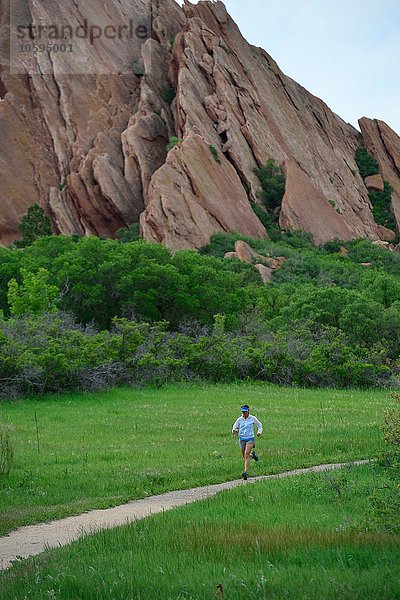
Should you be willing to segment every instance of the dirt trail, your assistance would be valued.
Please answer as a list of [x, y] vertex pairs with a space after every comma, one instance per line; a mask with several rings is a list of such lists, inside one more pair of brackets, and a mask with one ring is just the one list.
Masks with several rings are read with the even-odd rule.
[[314, 473], [332, 470], [351, 465], [359, 466], [370, 462], [365, 460], [349, 463], [320, 465], [308, 468], [294, 470], [272, 475], [268, 475], [251, 478], [246, 482], [242, 480], [237, 480], [185, 490], [175, 491], [134, 501], [104, 510], [96, 510], [46, 523], [22, 527], [12, 532], [8, 535], [0, 538], [0, 570], [8, 569], [16, 558], [26, 558], [41, 553], [47, 548], [65, 545], [85, 535], [91, 534], [103, 529], [115, 527], [190, 503], [208, 498], [215, 495], [221, 491], [264, 480], [288, 477], [308, 473]]

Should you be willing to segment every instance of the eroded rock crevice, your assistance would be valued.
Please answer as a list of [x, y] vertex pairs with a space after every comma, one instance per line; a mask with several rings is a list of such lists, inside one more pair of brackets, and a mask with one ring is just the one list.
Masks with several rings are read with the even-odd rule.
[[1, 74], [0, 77], [0, 100], [4, 99], [8, 91], [6, 86], [1, 77]]

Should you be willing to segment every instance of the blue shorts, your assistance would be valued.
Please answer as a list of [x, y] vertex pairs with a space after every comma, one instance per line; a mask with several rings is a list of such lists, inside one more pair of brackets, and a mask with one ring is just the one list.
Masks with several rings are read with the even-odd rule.
[[253, 444], [255, 446], [255, 437], [248, 439], [239, 439], [239, 443], [240, 447], [242, 450], [245, 449], [247, 443]]

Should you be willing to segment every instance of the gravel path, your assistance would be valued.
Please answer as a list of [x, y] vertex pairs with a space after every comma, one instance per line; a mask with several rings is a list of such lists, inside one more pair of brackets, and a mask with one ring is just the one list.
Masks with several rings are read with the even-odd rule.
[[134, 501], [104, 510], [93, 510], [89, 512], [46, 523], [22, 527], [12, 532], [8, 535], [0, 538], [0, 569], [4, 570], [8, 568], [16, 558], [26, 558], [38, 554], [51, 547], [63, 546], [85, 535], [94, 533], [102, 529], [115, 527], [190, 503], [211, 497], [223, 490], [231, 489], [239, 486], [264, 480], [288, 477], [308, 473], [314, 473], [332, 470], [347, 466], [368, 464], [368, 460], [349, 463], [320, 465], [308, 468], [298, 469], [277, 474], [251, 478], [245, 482], [241, 480], [237, 480], [185, 490], [175, 491]]

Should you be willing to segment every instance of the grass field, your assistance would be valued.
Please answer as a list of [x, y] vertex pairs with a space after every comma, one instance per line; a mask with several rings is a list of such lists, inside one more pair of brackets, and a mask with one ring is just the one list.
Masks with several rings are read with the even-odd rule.
[[369, 508], [369, 494], [386, 482], [377, 467], [372, 466], [354, 467], [319, 475], [304, 475], [284, 480], [271, 480], [250, 485], [246, 484], [216, 497], [132, 524], [82, 539], [65, 548], [48, 551], [40, 556], [16, 565], [9, 571], [0, 576], [0, 596], [9, 600], [56, 598], [62, 600], [132, 600], [137, 599], [170, 600], [223, 598], [227, 599], [354, 600], [397, 600], [400, 596], [400, 536], [368, 532], [365, 526]]
[[[129, 500], [167, 491], [239, 478], [242, 470], [241, 455], [230, 431], [242, 403], [246, 401], [264, 424], [264, 433], [258, 444], [261, 461], [251, 465], [253, 474], [264, 474], [329, 462], [338, 462], [373, 457], [381, 444], [380, 426], [384, 409], [393, 403], [384, 391], [368, 391], [306, 390], [258, 384], [236, 385], [205, 385], [169, 386], [158, 389], [118, 389], [101, 393], [87, 393], [45, 397], [41, 399], [0, 403], [0, 419], [11, 427], [15, 450], [14, 466], [10, 476], [0, 480], [0, 533], [4, 534], [20, 525], [43, 521], [96, 508], [112, 506]], [[39, 450], [36, 430], [35, 410], [38, 428]]]

